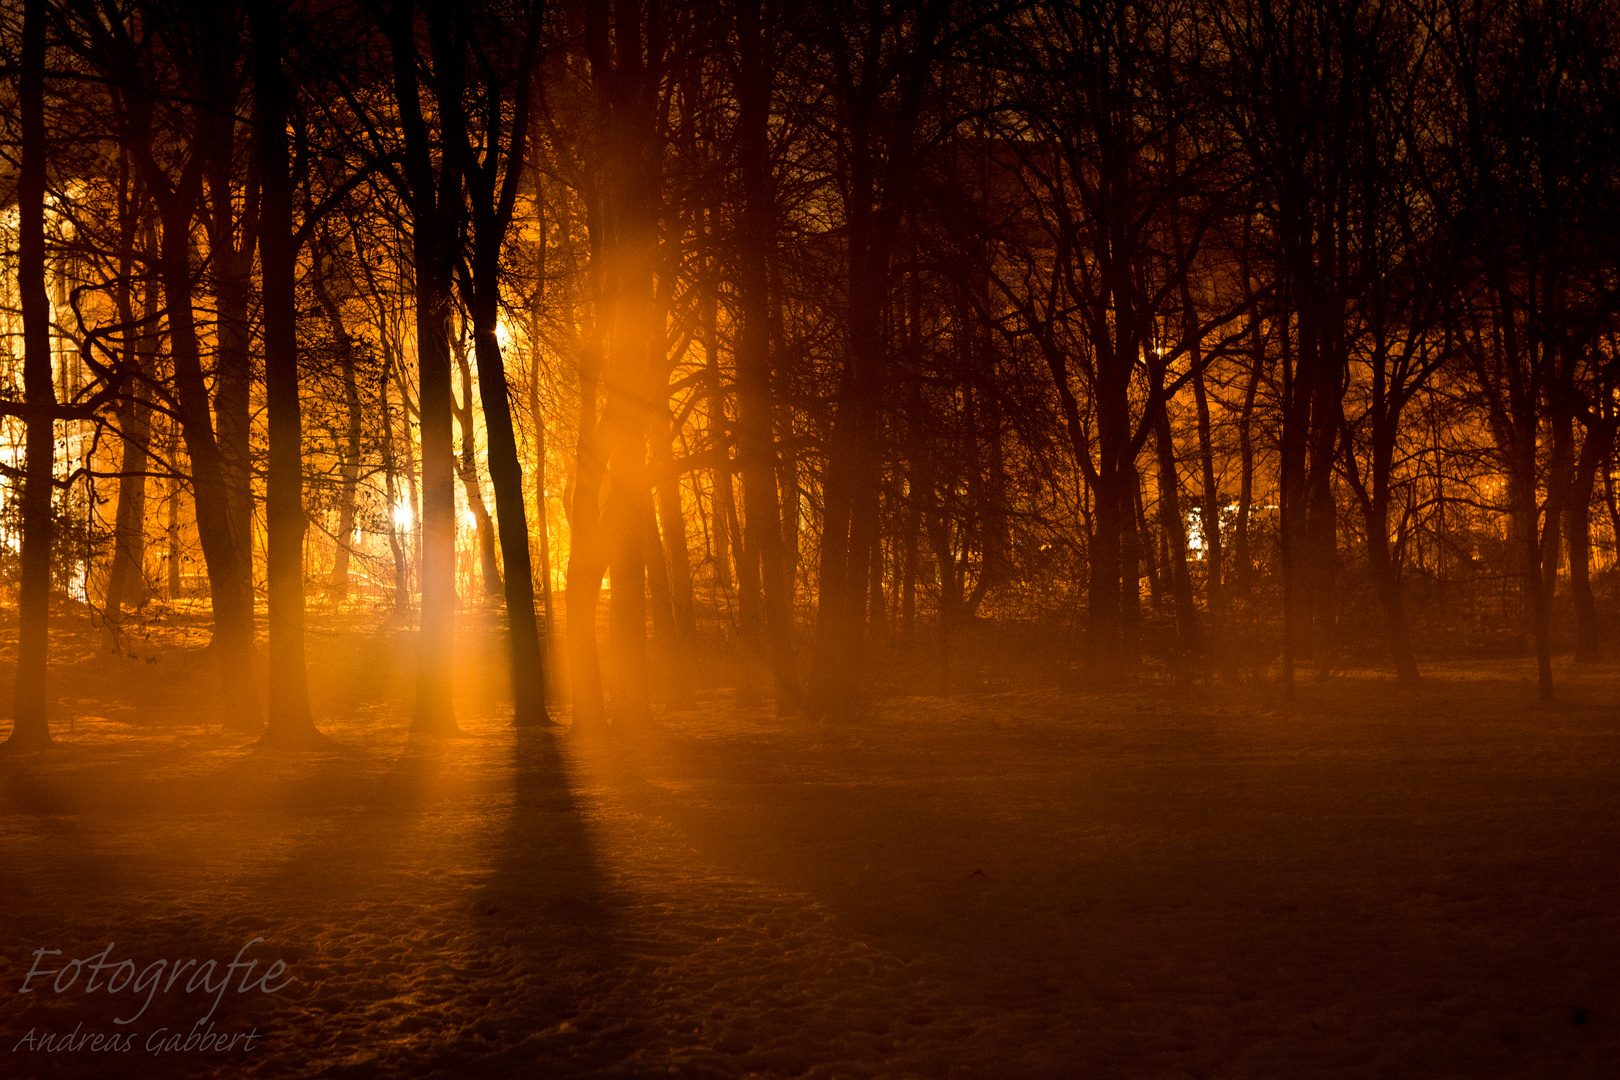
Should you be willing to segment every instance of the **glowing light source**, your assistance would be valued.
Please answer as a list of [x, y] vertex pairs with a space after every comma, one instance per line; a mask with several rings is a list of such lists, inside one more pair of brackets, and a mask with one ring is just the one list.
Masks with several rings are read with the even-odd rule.
[[466, 525], [470, 528], [476, 528], [477, 524], [477, 517], [470, 508], [464, 514], [464, 518]]
[[411, 528], [414, 516], [410, 502], [402, 500], [394, 506], [393, 519], [396, 527], [403, 529]]

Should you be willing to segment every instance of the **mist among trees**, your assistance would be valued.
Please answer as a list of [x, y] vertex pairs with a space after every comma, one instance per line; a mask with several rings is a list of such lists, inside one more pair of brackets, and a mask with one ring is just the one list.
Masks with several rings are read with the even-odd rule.
[[1620, 721], [1620, 3], [1585, 0], [0, 0], [0, 719], [0, 1062], [6, 1075], [76, 1078], [905, 1078], [1610, 1076], [1620, 1058]]
[[718, 679], [785, 714], [846, 719], [894, 688], [949, 694], [993, 627], [1069, 685], [1280, 682], [1371, 667], [1412, 683], [1435, 656], [1535, 654], [1542, 701], [1554, 699], [1553, 655], [1604, 656], [1615, 606], [1620, 69], [1615, 10], [1605, 3], [896, 3], [890, 4], [172, 3], [16, 0], [4, 15], [4, 568], [19, 624], [14, 743], [48, 743], [48, 611], [70, 602], [121, 652], [156, 618], [210, 625], [222, 723], [295, 747], [322, 741], [304, 678], [310, 621], [352, 612], [415, 633], [414, 730], [453, 733], [457, 611], [500, 613], [517, 725], [639, 723]]

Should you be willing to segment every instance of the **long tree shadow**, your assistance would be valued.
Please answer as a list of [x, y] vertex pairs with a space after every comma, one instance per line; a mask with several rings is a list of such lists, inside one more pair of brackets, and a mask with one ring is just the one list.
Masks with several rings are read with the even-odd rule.
[[488, 998], [485, 1014], [475, 1026], [482, 1043], [470, 1047], [469, 1072], [480, 1076], [565, 1076], [624, 1075], [623, 1064], [641, 1049], [641, 1036], [636, 1027], [601, 1007], [622, 980], [626, 957], [621, 942], [626, 899], [609, 884], [599, 863], [598, 845], [575, 790], [580, 785], [552, 729], [518, 728], [501, 731], [509, 796], [485, 877], [476, 891], [473, 916], [478, 936], [491, 965], [474, 992]]
[[567, 766], [549, 733], [475, 720], [462, 740], [411, 739], [386, 772], [374, 777], [364, 806], [324, 820], [254, 886], [284, 954], [293, 957], [303, 984], [274, 1017], [275, 1044], [256, 1070], [262, 1075], [414, 1076], [432, 1073], [475, 1076], [594, 1074], [633, 1052], [612, 1023], [576, 1022], [615, 978], [614, 907], [598, 871], [591, 836], [570, 788]]

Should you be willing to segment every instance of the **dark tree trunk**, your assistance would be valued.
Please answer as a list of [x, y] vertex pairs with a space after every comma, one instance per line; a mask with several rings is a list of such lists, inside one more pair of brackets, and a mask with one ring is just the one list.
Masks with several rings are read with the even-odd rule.
[[734, 587], [732, 567], [735, 509], [734, 490], [730, 470], [729, 454], [726, 454], [722, 465], [711, 471], [713, 539], [712, 570], [716, 588], [729, 594]]
[[1168, 545], [1170, 582], [1177, 618], [1179, 648], [1185, 658], [1196, 658], [1201, 652], [1202, 644], [1195, 601], [1191, 582], [1186, 532], [1180, 502], [1179, 481], [1174, 442], [1168, 418], [1167, 405], [1159, 394], [1153, 419], [1158, 470], [1160, 527]]
[[[745, 540], [738, 525], [731, 452], [731, 434], [733, 429], [725, 405], [726, 396], [717, 353], [718, 343], [714, 304], [711, 298], [703, 301], [707, 309], [704, 344], [708, 377], [710, 384], [708, 402], [711, 439], [718, 464], [712, 471], [714, 532], [715, 536], [714, 569], [716, 585], [729, 592], [742, 577], [745, 554]], [[737, 573], [733, 575], [734, 561]]]
[[318, 256], [320, 263], [312, 277], [313, 292], [325, 316], [336, 348], [343, 380], [346, 429], [340, 462], [339, 520], [331, 583], [332, 593], [341, 600], [347, 597], [350, 585], [350, 566], [356, 522], [356, 508], [361, 461], [360, 457], [363, 419], [353, 336], [347, 332], [339, 305], [326, 283], [332, 253], [323, 250]]
[[154, 287], [143, 281], [142, 319], [137, 327], [132, 294], [133, 249], [137, 227], [135, 206], [125, 206], [130, 218], [124, 243], [126, 247], [118, 301], [120, 319], [130, 330], [124, 358], [132, 378], [131, 392], [119, 405], [119, 423], [123, 438], [118, 495], [114, 529], [115, 549], [106, 589], [105, 618], [116, 629], [126, 604], [138, 608], [146, 602], [145, 533], [147, 474], [151, 469], [151, 398], [148, 380], [152, 374], [158, 306]]
[[393, 565], [393, 610], [390, 619], [401, 620], [411, 607], [410, 569], [406, 551], [407, 540], [402, 538], [401, 511], [398, 479], [399, 465], [394, 442], [395, 435], [389, 389], [393, 361], [390, 356], [385, 362], [379, 381], [379, 387], [382, 415], [382, 448], [385, 491], [388, 503], [387, 516], [388, 536]]
[[213, 409], [222, 469], [229, 526], [234, 543], [241, 556], [235, 565], [243, 576], [242, 591], [252, 592], [253, 494], [250, 438], [252, 426], [251, 388], [253, 369], [251, 346], [251, 268], [257, 223], [244, 221], [241, 241], [235, 240], [231, 207], [234, 188], [230, 174], [230, 154], [228, 149], [222, 151], [225, 176], [216, 182], [222, 186], [214, 195], [212, 220], [215, 299], [218, 311], [217, 346]]
[[695, 605], [690, 552], [681, 492], [681, 482], [674, 465], [672, 420], [667, 403], [663, 402], [654, 407], [652, 465], [657, 475], [656, 490], [658, 518], [671, 585], [672, 600], [680, 656], [689, 660], [695, 647], [696, 636]]
[[885, 591], [885, 561], [881, 528], [874, 535], [871, 549], [868, 572], [869, 586], [867, 619], [873, 642], [884, 647], [889, 646], [889, 633], [887, 603]]
[[[153, 96], [135, 74], [121, 83], [117, 106], [124, 147], [139, 167], [145, 188], [157, 205], [162, 226], [158, 265], [168, 323], [174, 406], [190, 463], [197, 526], [209, 579], [215, 629], [210, 647], [218, 664], [225, 726], [241, 730], [256, 730], [262, 717], [254, 687], [252, 558], [238, 523], [233, 525], [227, 463], [215, 428], [214, 401], [204, 372], [194, 304], [195, 278], [192, 262], [192, 228], [202, 196], [205, 173], [218, 162], [218, 144], [223, 142], [238, 98], [234, 72], [236, 44], [218, 9], [202, 7], [195, 11], [199, 49], [196, 61], [202, 73], [200, 95], [191, 109], [195, 130], [184, 142], [184, 162], [177, 177], [155, 158], [155, 149], [166, 142], [154, 132]], [[92, 20], [91, 36], [104, 61], [122, 72], [137, 72], [141, 63], [130, 38], [106, 33], [104, 24]]]
[[[1148, 582], [1149, 607], [1156, 612], [1164, 609], [1166, 592], [1165, 581], [1168, 571], [1169, 557], [1168, 548], [1164, 541], [1162, 529], [1157, 535], [1150, 530], [1142, 495], [1139, 489], [1132, 507], [1139, 533], [1144, 536], [1155, 537], [1154, 541], [1139, 545], [1142, 556], [1142, 571]], [[1165, 568], [1165, 573], [1161, 573], [1161, 568]]]
[[[648, 555], [655, 610], [654, 631], [663, 654], [665, 695], [669, 707], [688, 708], [692, 701], [691, 667], [696, 637], [693, 587], [685, 521], [681, 500], [680, 484], [673, 458], [671, 419], [666, 392], [654, 405], [650, 428], [650, 463], [655, 476], [656, 514], [651, 514], [648, 533]], [[658, 623], [667, 604], [669, 624], [661, 630]]]
[[169, 326], [176, 402], [191, 468], [196, 521], [208, 575], [215, 626], [212, 647], [216, 653], [227, 728], [254, 731], [260, 724], [260, 712], [253, 686], [253, 597], [244, 565], [250, 554], [239, 546], [232, 524], [225, 462], [216, 439], [207, 385], [203, 371], [193, 307], [193, 287], [189, 230], [194, 194], [183, 189], [160, 200], [163, 212], [161, 267]]
[[800, 479], [799, 451], [791, 442], [792, 433], [786, 424], [779, 424], [778, 446], [780, 503], [782, 510], [783, 565], [791, 629], [798, 627], [797, 605], [800, 576], [801, 544], [801, 522], [803, 495]]
[[[800, 567], [800, 526], [802, 497], [799, 455], [793, 425], [794, 410], [789, 402], [787, 388], [782, 385], [784, 370], [792, 365], [779, 362], [774, 368], [778, 382], [772, 393], [777, 402], [775, 426], [778, 451], [778, 480], [782, 521], [783, 564], [790, 630], [797, 626], [797, 602]], [[775, 356], [786, 357], [780, 287], [772, 289], [771, 348]]]
[[578, 471], [570, 504], [570, 542], [564, 595], [567, 646], [569, 658], [571, 711], [575, 724], [591, 725], [602, 722], [604, 715], [602, 678], [596, 640], [596, 615], [606, 564], [597, 503], [605, 473], [596, 426], [595, 405], [596, 381], [581, 364], [581, 423], [578, 440]]
[[267, 422], [269, 439], [266, 488], [268, 547], [269, 696], [268, 723], [260, 745], [311, 749], [327, 742], [314, 725], [308, 695], [304, 619], [304, 535], [307, 524], [302, 503], [302, 434], [297, 362], [296, 245], [293, 235], [292, 192], [287, 134], [288, 95], [281, 65], [281, 4], [275, 0], [255, 0], [251, 7], [256, 126], [264, 188], [262, 254]]
[[[171, 476], [167, 482], [168, 494], [166, 502], [165, 543], [165, 598], [171, 602], [180, 598], [183, 587], [180, 566], [182, 557], [179, 534], [179, 503], [182, 484], [179, 476]], [[180, 435], [177, 424], [171, 419], [169, 426], [167, 457], [173, 469], [180, 447]]]
[[538, 585], [543, 623], [538, 629], [541, 661], [545, 668], [547, 696], [560, 684], [556, 643], [557, 623], [554, 610], [552, 560], [550, 537], [547, 425], [541, 402], [540, 329], [546, 295], [545, 287], [549, 254], [546, 233], [544, 176], [535, 153], [529, 155], [534, 192], [535, 259], [536, 287], [529, 309], [530, 366], [527, 393], [535, 456], [535, 526], [539, 536], [538, 552], [540, 581]]
[[215, 306], [214, 360], [210, 425], [216, 442], [226, 524], [237, 556], [226, 566], [208, 566], [211, 584], [224, 571], [241, 576], [231, 591], [253, 596], [253, 480], [250, 442], [252, 425], [252, 278], [260, 189], [258, 154], [248, 154], [244, 183], [238, 183], [238, 64], [243, 52], [234, 10], [223, 7], [200, 14], [196, 20], [203, 50], [200, 62], [208, 104], [196, 110], [198, 136], [192, 150], [200, 162], [207, 195], [201, 200], [208, 239], [207, 269]]
[[411, 438], [413, 418], [420, 432], [420, 411], [413, 402], [405, 379], [401, 357], [397, 353], [390, 366], [394, 389], [398, 392], [401, 405], [401, 425], [403, 436], [403, 467], [401, 474], [404, 480], [408, 522], [405, 542], [410, 588], [407, 598], [410, 606], [419, 609], [421, 600], [423, 547], [422, 499], [418, 473], [416, 441]]
[[1140, 570], [1144, 540], [1145, 518], [1140, 514], [1131, 512], [1131, 507], [1140, 505], [1141, 478], [1135, 462], [1130, 461], [1124, 473], [1127, 485], [1123, 494], [1127, 508], [1120, 518], [1120, 548], [1117, 583], [1109, 583], [1119, 597], [1117, 654], [1123, 674], [1133, 674], [1140, 668], [1141, 617], [1140, 600]]
[[986, 455], [978, 516], [980, 523], [981, 572], [968, 601], [968, 617], [975, 617], [986, 596], [1009, 576], [1011, 546], [1005, 453], [1002, 440], [1003, 419], [993, 356], [986, 351], [982, 351], [991, 381], [973, 397], [978, 416], [977, 431], [981, 432], [986, 446]]
[[691, 704], [690, 674], [683, 660], [676, 619], [668, 563], [664, 556], [665, 547], [651, 501], [649, 499], [645, 521], [645, 539], [647, 558], [647, 575], [654, 643], [657, 650], [665, 696], [666, 707], [683, 708]]
[[[208, 133], [205, 141], [209, 255], [216, 312], [216, 362], [213, 380], [213, 413], [231, 537], [240, 555], [234, 568], [244, 577], [239, 589], [252, 594], [253, 490], [250, 440], [252, 424], [252, 269], [257, 238], [261, 162], [258, 153], [247, 154], [246, 184], [237, 184], [238, 136], [236, 70], [242, 47], [233, 12], [226, 6], [218, 14], [200, 20], [211, 55], [205, 60], [209, 91], [216, 107], [200, 114], [199, 130]], [[238, 211], [238, 194], [244, 196]]]
[[19, 98], [22, 132], [22, 156], [17, 192], [19, 219], [19, 288], [24, 325], [25, 467], [22, 497], [22, 530], [18, 600], [18, 654], [13, 704], [13, 729], [5, 745], [27, 750], [49, 747], [47, 668], [52, 536], [56, 402], [49, 331], [50, 305], [45, 283], [45, 232], [46, 140], [44, 100], [47, 0], [25, 0]]
[[539, 553], [541, 582], [539, 586], [542, 598], [544, 659], [548, 666], [548, 671], [552, 671], [554, 637], [556, 625], [554, 610], [552, 560], [549, 538], [549, 523], [546, 516], [549, 498], [546, 489], [545, 475], [546, 459], [543, 431], [537, 443], [537, 469], [540, 473], [537, 500], [540, 520], [537, 527], [540, 533]]
[[552, 593], [552, 560], [549, 539], [549, 505], [546, 427], [539, 396], [539, 371], [531, 371], [529, 402], [535, 447], [536, 526], [539, 536], [539, 560], [541, 609], [544, 621], [539, 630], [542, 660], [548, 678], [555, 679], [557, 674], [554, 643], [556, 624]]
[[645, 722], [650, 716], [647, 637], [647, 551], [645, 543], [646, 479], [646, 413], [631, 398], [637, 386], [645, 388], [644, 348], [619, 357], [614, 366], [621, 375], [628, 377], [617, 394], [611, 390], [603, 420], [614, 474], [603, 516], [610, 579], [609, 632], [612, 660], [611, 702], [616, 720], [634, 725]]
[[[872, 212], [869, 193], [855, 199], [849, 271], [848, 301], [849, 345], [829, 443], [820, 557], [820, 585], [812, 666], [811, 709], [818, 715], [846, 715], [864, 692], [866, 681], [866, 624], [869, 558], [877, 524], [881, 461], [877, 442], [888, 352], [880, 313], [887, 286], [891, 229]], [[874, 178], [865, 175], [856, 181], [869, 187]]]
[[1398, 577], [1388, 538], [1387, 498], [1380, 504], [1376, 501], [1367, 517], [1369, 566], [1375, 589], [1384, 610], [1388, 649], [1398, 682], [1412, 684], [1419, 681], [1420, 675], [1413, 649]]
[[1251, 365], [1238, 425], [1240, 466], [1240, 489], [1234, 524], [1233, 577], [1236, 592], [1247, 598], [1253, 587], [1254, 566], [1251, 548], [1250, 525], [1253, 503], [1255, 468], [1253, 422], [1259, 385], [1264, 368], [1264, 345], [1260, 330], [1260, 321], [1257, 317], [1253, 324], [1251, 348]]
[[[869, 558], [878, 529], [879, 489], [882, 461], [879, 443], [890, 348], [883, 317], [889, 296], [891, 260], [907, 195], [916, 178], [918, 118], [939, 51], [938, 35], [948, 4], [930, 3], [917, 8], [913, 39], [890, 71], [870, 52], [853, 56], [845, 27], [833, 19], [831, 56], [848, 169], [840, 180], [846, 236], [845, 298], [846, 354], [836, 397], [825, 477], [816, 625], [807, 702], [815, 716], [847, 715], [864, 691], [867, 680], [865, 645]], [[877, 49], [878, 36], [863, 36], [863, 48]], [[884, 110], [882, 100], [893, 90], [893, 110]]]
[[[650, 716], [647, 671], [647, 559], [645, 525], [651, 488], [648, 461], [649, 402], [660, 392], [655, 375], [666, 370], [664, 323], [654, 291], [659, 239], [659, 181], [662, 141], [656, 121], [657, 96], [667, 28], [661, 6], [626, 2], [613, 7], [586, 6], [585, 49], [602, 121], [599, 243], [595, 252], [603, 293], [595, 316], [605, 324], [603, 381], [606, 391], [598, 439], [612, 477], [602, 504], [584, 504], [576, 494], [574, 521], [590, 515], [601, 505], [599, 550], [610, 576], [610, 644], [612, 659], [612, 704], [617, 719], [636, 724]], [[592, 609], [580, 617], [593, 617], [596, 586], [581, 583]], [[571, 634], [576, 613], [571, 601], [569, 617]], [[600, 483], [584, 499], [600, 494]]]
[[133, 395], [119, 410], [123, 436], [117, 504], [114, 522], [114, 553], [106, 588], [105, 615], [112, 625], [120, 624], [125, 606], [139, 609], [146, 601], [145, 555], [146, 473], [150, 469], [151, 403], [147, 389], [137, 376]]
[[1118, 469], [1098, 469], [1093, 485], [1093, 526], [1088, 547], [1088, 608], [1087, 612], [1088, 666], [1094, 679], [1107, 680], [1117, 673], [1121, 660], [1121, 587], [1122, 535], [1127, 519], [1131, 521], [1134, 536], [1135, 505], [1131, 494], [1126, 491]]
[[1615, 419], [1595, 418], [1587, 423], [1566, 511], [1566, 542], [1568, 549], [1570, 586], [1576, 617], [1575, 662], [1583, 664], [1596, 663], [1602, 659], [1601, 627], [1590, 577], [1591, 507], [1599, 465], [1612, 453], [1617, 425]]
[[[404, 139], [403, 168], [411, 221], [418, 363], [421, 458], [421, 598], [417, 681], [412, 732], [445, 735], [458, 734], [452, 699], [455, 601], [455, 464], [453, 444], [452, 358], [449, 339], [451, 270], [458, 242], [462, 184], [453, 154], [435, 166], [434, 146], [421, 107], [414, 0], [393, 0], [387, 13], [394, 93]], [[465, 86], [458, 49], [445, 49], [434, 74], [441, 98], [458, 100]], [[430, 33], [440, 37], [449, 32], [443, 6], [429, 5]]]
[[[596, 615], [607, 562], [600, 512], [601, 493], [606, 480], [606, 459], [599, 427], [597, 400], [600, 392], [603, 346], [606, 324], [605, 297], [599, 292], [594, 301], [598, 312], [593, 336], [582, 345], [578, 366], [579, 384], [575, 478], [568, 501], [570, 540], [564, 598], [572, 715], [576, 725], [589, 726], [599, 724], [605, 719], [601, 670], [596, 637]], [[601, 222], [593, 213], [588, 221], [594, 246], [600, 244]], [[594, 267], [596, 278], [600, 281], [600, 267]]]
[[770, 304], [767, 253], [774, 245], [772, 177], [768, 143], [771, 73], [761, 19], [761, 0], [746, 0], [739, 9], [739, 122], [744, 200], [738, 288], [742, 320], [737, 349], [739, 450], [744, 481], [746, 537], [751, 567], [756, 565], [763, 598], [763, 636], [779, 713], [798, 709], [800, 695], [792, 643], [792, 606], [784, 571], [771, 395], [773, 368], [770, 352]]
[[916, 585], [919, 567], [921, 519], [914, 473], [910, 480], [908, 497], [905, 501], [901, 540], [902, 548], [900, 615], [900, 636], [903, 648], [909, 652], [915, 641], [916, 619]]
[[1297, 352], [1286, 325], [1281, 332], [1282, 349], [1281, 366], [1283, 378], [1279, 478], [1279, 565], [1282, 588], [1282, 677], [1286, 699], [1293, 700], [1296, 659], [1309, 651], [1301, 636], [1302, 617], [1300, 567], [1304, 562], [1308, 515], [1307, 463], [1310, 392], [1310, 379], [1314, 374], [1314, 360], [1299, 358], [1309, 343], [1303, 334]]
[[[1573, 421], [1567, 402], [1553, 401], [1548, 409], [1553, 437], [1546, 472], [1546, 499], [1540, 515], [1536, 512], [1534, 457], [1523, 466], [1530, 498], [1525, 506], [1528, 544], [1526, 586], [1530, 589], [1529, 606], [1538, 670], [1538, 702], [1549, 705], [1554, 697], [1551, 664], [1552, 642], [1552, 609], [1555, 601], [1557, 577], [1562, 551], [1562, 525], [1573, 479], [1575, 460]], [[1535, 453], [1535, 434], [1533, 428], [1525, 437], [1525, 444]], [[1540, 528], [1535, 527], [1538, 516], [1544, 521]]]
[[1194, 367], [1193, 386], [1197, 416], [1200, 464], [1202, 484], [1200, 507], [1200, 530], [1203, 542], [1206, 573], [1206, 602], [1210, 620], [1218, 629], [1225, 609], [1226, 581], [1225, 555], [1221, 521], [1222, 503], [1215, 476], [1211, 420], [1201, 361], [1195, 348], [1193, 358]]
[[484, 500], [478, 470], [476, 447], [476, 435], [472, 411], [471, 370], [464, 347], [456, 345], [454, 349], [460, 377], [460, 404], [453, 407], [461, 436], [461, 451], [458, 461], [458, 468], [469, 510], [474, 519], [479, 559], [480, 580], [485, 599], [498, 600], [503, 592], [500, 563], [496, 549], [495, 525]]
[[1378, 601], [1383, 610], [1387, 648], [1398, 682], [1412, 685], [1420, 679], [1405, 612], [1396, 562], [1389, 540], [1389, 516], [1393, 460], [1396, 436], [1392, 414], [1386, 406], [1387, 398], [1385, 371], [1380, 360], [1375, 362], [1373, 385], [1373, 421], [1371, 439], [1371, 491], [1366, 485], [1348, 439], [1344, 451], [1344, 473], [1361, 506], [1366, 533], [1369, 571]]
[[[1337, 542], [1338, 508], [1333, 486], [1334, 476], [1333, 463], [1337, 455], [1342, 425], [1342, 374], [1346, 365], [1341, 348], [1323, 349], [1318, 354], [1327, 363], [1316, 379], [1316, 398], [1311, 411], [1311, 422], [1308, 481], [1310, 496], [1306, 525], [1306, 542], [1309, 555], [1306, 579], [1310, 605], [1310, 646], [1321, 673], [1331, 664], [1337, 648], [1338, 564]], [[1337, 313], [1342, 322], [1342, 311]]]

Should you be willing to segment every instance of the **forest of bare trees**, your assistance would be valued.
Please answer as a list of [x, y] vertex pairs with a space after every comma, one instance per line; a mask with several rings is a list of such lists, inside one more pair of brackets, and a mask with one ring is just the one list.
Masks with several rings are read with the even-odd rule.
[[895, 0], [891, 2], [431, 0], [6, 0], [0, 25], [0, 567], [18, 635], [13, 744], [49, 743], [50, 618], [90, 618], [110, 651], [126, 650], [155, 619], [208, 624], [223, 723], [293, 748], [323, 742], [306, 685], [307, 626], [345, 616], [415, 633], [414, 731], [455, 732], [456, 619], [496, 612], [507, 645], [514, 724], [632, 724], [690, 700], [695, 680], [731, 679], [742, 698], [813, 718], [844, 717], [897, 681], [942, 693], [991, 627], [1064, 678], [1101, 688], [1152, 678], [1284, 685], [1355, 666], [1415, 681], [1435, 656], [1534, 654], [1541, 701], [1554, 699], [1553, 655], [1605, 656], [1620, 597], [1615, 447], [1620, 418], [1620, 13], [1608, 0]]

